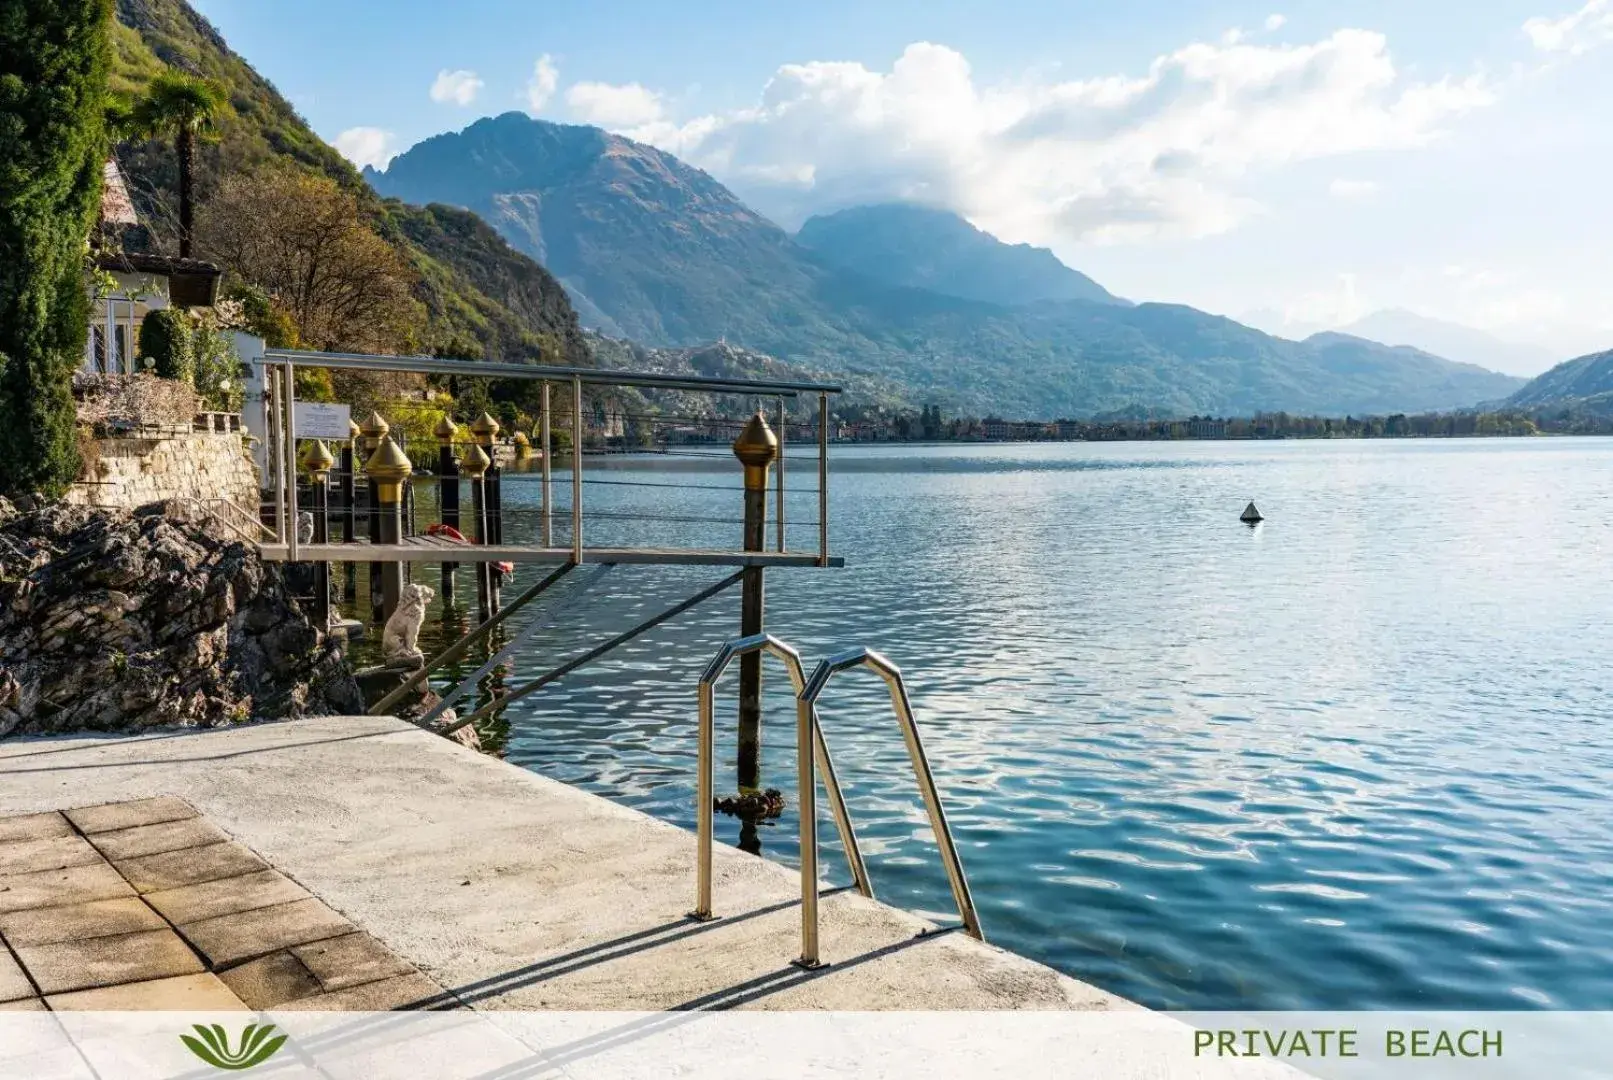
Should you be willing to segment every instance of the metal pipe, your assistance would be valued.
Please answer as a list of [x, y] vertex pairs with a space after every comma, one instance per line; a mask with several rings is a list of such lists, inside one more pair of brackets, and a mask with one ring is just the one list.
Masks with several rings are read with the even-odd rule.
[[414, 687], [428, 678], [431, 672], [464, 656], [477, 643], [488, 636], [494, 628], [504, 622], [560, 580], [573, 569], [572, 564], [567, 563], [560, 566], [491, 618], [481, 623], [409, 676], [399, 687], [384, 697], [368, 711], [370, 715], [384, 715], [395, 705], [402, 701]]
[[677, 376], [653, 373], [556, 366], [452, 360], [427, 357], [404, 357], [281, 349], [267, 349], [264, 358], [273, 361], [289, 361], [322, 368], [391, 371], [522, 380], [553, 380], [578, 379], [589, 384], [763, 395], [807, 393], [840, 393], [839, 385], [796, 381], [750, 380], [700, 376]]
[[828, 496], [828, 435], [829, 417], [827, 393], [819, 393], [819, 421], [818, 425], [819, 459], [818, 465], [819, 473], [819, 566], [829, 566], [829, 519]]
[[581, 376], [574, 376], [572, 381], [573, 395], [572, 452], [572, 537], [573, 561], [580, 565], [583, 561], [582, 500], [582, 469], [583, 436], [582, 407], [583, 400]]
[[[818, 845], [816, 827], [816, 785], [814, 777], [814, 762], [816, 742], [813, 737], [815, 722], [812, 704], [797, 697], [798, 810], [800, 835], [800, 881], [802, 893], [801, 916], [801, 954], [795, 964], [811, 970], [822, 965], [819, 954], [818, 873]], [[805, 686], [797, 683], [797, 695], [801, 693]]]
[[545, 380], [541, 385], [540, 438], [542, 458], [541, 464], [542, 480], [541, 494], [542, 504], [541, 529], [541, 543], [544, 548], [553, 547], [552, 534], [552, 452], [551, 429], [551, 383]]
[[782, 552], [786, 550], [785, 466], [786, 462], [786, 439], [787, 415], [785, 399], [781, 396], [778, 401], [778, 426], [777, 435], [778, 443], [776, 509], [777, 551]]
[[[282, 428], [283, 416], [281, 405], [283, 394], [280, 385], [280, 365], [266, 366], [266, 385], [273, 399], [269, 415], [271, 421], [270, 430], [266, 433], [274, 442], [272, 459], [274, 463], [273, 478], [275, 494], [275, 533], [277, 543], [287, 544], [285, 530], [286, 514], [283, 449], [284, 435]], [[288, 545], [288, 550], [295, 559], [294, 549]]]
[[292, 562], [298, 561], [299, 549], [299, 514], [296, 479], [296, 441], [294, 403], [294, 373], [292, 363], [288, 360], [284, 366], [282, 377], [285, 389], [284, 404], [286, 437], [284, 446], [285, 454], [284, 472], [288, 493], [288, 552]]
[[697, 820], [697, 888], [696, 905], [690, 916], [703, 922], [715, 918], [712, 908], [712, 866], [714, 839], [714, 690], [712, 684], [702, 680], [698, 687], [697, 772], [696, 816]]
[[814, 751], [818, 770], [828, 796], [831, 810], [855, 886], [864, 897], [873, 898], [874, 892], [831, 757], [822, 733], [815, 706], [812, 706], [812, 714]]

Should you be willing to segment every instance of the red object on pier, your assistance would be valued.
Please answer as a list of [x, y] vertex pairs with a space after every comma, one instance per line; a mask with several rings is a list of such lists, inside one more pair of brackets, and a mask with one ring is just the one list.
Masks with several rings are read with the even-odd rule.
[[[435, 523], [427, 526], [426, 531], [427, 536], [442, 537], [454, 543], [472, 545], [472, 543], [455, 528], [445, 524]], [[510, 562], [497, 562], [492, 564], [505, 576], [513, 575], [514, 570], [514, 563]]]

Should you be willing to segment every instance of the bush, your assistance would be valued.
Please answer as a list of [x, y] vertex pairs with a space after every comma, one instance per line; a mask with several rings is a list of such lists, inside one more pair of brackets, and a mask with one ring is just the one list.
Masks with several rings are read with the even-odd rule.
[[139, 354], [142, 361], [149, 359], [153, 362], [152, 373], [161, 378], [192, 382], [195, 365], [193, 346], [193, 330], [189, 319], [181, 310], [169, 308], [150, 312], [143, 321], [139, 336]]
[[207, 410], [223, 412], [240, 412], [244, 403], [244, 388], [241, 375], [242, 363], [229, 336], [214, 313], [205, 311], [198, 316], [190, 338], [193, 361], [193, 383]]

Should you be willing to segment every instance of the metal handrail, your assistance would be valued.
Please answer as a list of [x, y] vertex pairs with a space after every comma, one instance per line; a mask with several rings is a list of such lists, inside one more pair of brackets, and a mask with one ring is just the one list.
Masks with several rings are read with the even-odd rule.
[[[816, 967], [817, 895], [816, 866], [816, 792], [814, 763], [822, 773], [831, 808], [855, 884], [863, 895], [873, 897], [870, 882], [827, 746], [811, 714], [797, 712], [798, 798], [802, 850], [803, 916], [803, 966]], [[696, 798], [697, 844], [697, 893], [693, 919], [712, 920], [712, 870], [714, 822], [714, 685], [734, 658], [756, 652], [771, 653], [784, 663], [797, 696], [804, 692], [807, 685], [799, 652], [770, 634], [758, 634], [725, 642], [702, 675], [699, 684], [699, 714]]]
[[[909, 697], [899, 668], [878, 652], [856, 648], [821, 661], [797, 698], [798, 726], [819, 727], [816, 703], [834, 674], [855, 667], [869, 667], [886, 682], [950, 883], [954, 899], [967, 933], [979, 940], [985, 940], [963, 868], [916, 725]], [[816, 853], [815, 836], [809, 848], [806, 831], [803, 827], [802, 855], [803, 909], [803, 966], [816, 966]], [[809, 929], [805, 922], [810, 905], [813, 924]], [[803, 786], [809, 786], [803, 773]]]

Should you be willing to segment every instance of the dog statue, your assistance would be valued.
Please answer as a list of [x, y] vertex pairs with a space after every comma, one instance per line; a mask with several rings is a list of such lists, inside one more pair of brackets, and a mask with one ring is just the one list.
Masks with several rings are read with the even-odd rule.
[[431, 588], [416, 584], [403, 585], [398, 607], [387, 621], [383, 630], [382, 649], [383, 661], [389, 665], [423, 665], [425, 657], [418, 647], [418, 634], [426, 614], [427, 607], [435, 594]]

